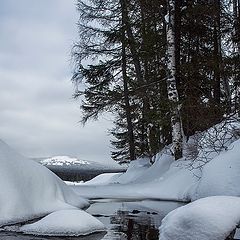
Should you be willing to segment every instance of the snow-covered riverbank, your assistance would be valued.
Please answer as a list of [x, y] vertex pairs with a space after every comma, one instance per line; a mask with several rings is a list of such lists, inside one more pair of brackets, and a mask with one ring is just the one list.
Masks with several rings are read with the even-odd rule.
[[[227, 227], [222, 229], [221, 237], [231, 232], [240, 221], [239, 197], [240, 193], [239, 187], [240, 177], [240, 139], [229, 143], [225, 149], [220, 152], [211, 154], [212, 159], [203, 166], [202, 170], [198, 167], [200, 160], [196, 160], [193, 167], [192, 160], [184, 158], [175, 162], [172, 157], [165, 149], [156, 156], [154, 164], [150, 164], [149, 159], [144, 158], [132, 161], [125, 173], [103, 174], [85, 183], [67, 185], [59, 178], [45, 167], [20, 155], [3, 142], [0, 142], [0, 187], [2, 191], [0, 198], [1, 205], [0, 212], [0, 226], [6, 225], [48, 215], [38, 222], [18, 228], [18, 231], [32, 234], [49, 235], [83, 235], [98, 231], [105, 231], [104, 225], [95, 218], [80, 209], [89, 206], [87, 199], [111, 199], [139, 201], [146, 200], [161, 200], [179, 202], [187, 202], [199, 200], [183, 208], [175, 210], [167, 216], [161, 229], [163, 236], [168, 240], [168, 228], [176, 235], [178, 230], [185, 232], [184, 228], [171, 228], [176, 223], [181, 225], [185, 214], [190, 218], [188, 226], [189, 231], [194, 231], [195, 224], [193, 219], [200, 219], [204, 222], [209, 222], [209, 229], [204, 230], [199, 240], [214, 239], [212, 235], [209, 237], [211, 224], [216, 217], [227, 220], [219, 223], [215, 221], [217, 225], [223, 224]], [[213, 210], [208, 214], [201, 214], [200, 208]], [[225, 196], [224, 200], [215, 198], [210, 196]], [[216, 203], [218, 204], [216, 208], [211, 207]], [[235, 206], [229, 209], [225, 206]], [[189, 149], [185, 148], [185, 155]], [[203, 228], [199, 224], [199, 229]]]
[[[88, 182], [72, 186], [75, 191], [90, 199], [101, 198], [132, 199], [152, 199], [176, 201], [189, 202], [201, 199], [189, 206], [192, 214], [188, 214], [189, 209], [188, 205], [181, 210], [179, 215], [177, 210], [164, 222], [164, 226], [162, 232], [166, 232], [164, 236], [168, 236], [166, 229], [170, 228], [172, 232], [176, 232], [174, 236], [181, 235], [181, 231], [186, 233], [182, 238], [175, 239], [196, 239], [201, 240], [224, 239], [232, 231], [233, 231], [240, 222], [240, 192], [239, 188], [240, 178], [240, 139], [228, 144], [227, 148], [219, 153], [213, 153], [211, 161], [205, 164], [201, 170], [199, 167], [191, 168], [193, 161], [184, 159], [175, 162], [170, 155], [165, 153], [159, 153], [154, 164], [150, 165], [148, 159], [139, 159], [131, 163], [126, 173], [112, 175], [104, 174]], [[209, 223], [209, 228], [204, 229], [200, 224], [198, 228], [201, 233], [198, 238], [186, 238], [187, 234], [184, 228], [173, 228], [175, 221], [184, 226], [184, 214], [188, 215], [189, 219], [188, 224], [189, 231], [193, 231], [196, 226], [193, 219], [200, 219], [207, 224]], [[208, 208], [213, 210], [208, 214], [202, 214], [198, 210], [200, 206], [207, 211]], [[214, 236], [214, 224], [218, 224], [221, 229]], [[216, 220], [213, 225], [214, 219], [224, 219], [220, 223]], [[219, 199], [213, 196], [225, 196]], [[159, 238], [162, 239], [172, 239], [171, 237]], [[221, 224], [226, 226], [221, 228]], [[230, 212], [235, 214], [229, 215]], [[195, 162], [196, 166], [199, 162]], [[202, 201], [205, 204], [201, 205]], [[218, 207], [214, 208], [215, 204]]]
[[217, 156], [210, 162], [204, 166], [202, 172], [198, 169], [188, 169], [189, 162], [184, 160], [175, 162], [169, 155], [163, 154], [159, 156], [154, 164], [150, 166], [147, 159], [141, 159], [131, 163], [126, 173], [120, 174], [104, 174], [86, 183], [73, 186], [73, 189], [88, 198], [114, 198], [137, 199], [146, 199], [148, 198], [164, 200], [182, 201], [186, 202], [209, 196], [220, 195], [240, 196], [240, 191], [238, 185], [240, 181], [240, 163], [239, 159], [240, 155], [240, 140], [238, 140], [229, 146], [229, 150], [223, 152]]

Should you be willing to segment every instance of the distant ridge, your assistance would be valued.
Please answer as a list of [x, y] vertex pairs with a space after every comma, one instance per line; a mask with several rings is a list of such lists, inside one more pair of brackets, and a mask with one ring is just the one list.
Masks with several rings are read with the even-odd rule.
[[63, 156], [59, 155], [61, 156], [46, 157], [42, 157], [32, 158], [32, 160], [36, 161], [47, 167], [51, 168], [52, 167], [57, 167], [72, 168], [74, 167], [89, 170], [110, 170], [108, 169], [114, 170], [112, 169], [121, 170], [126, 170], [126, 168], [125, 166], [121, 166], [117, 164], [115, 165], [110, 165], [93, 161], [82, 159], [81, 158], [64, 155]]

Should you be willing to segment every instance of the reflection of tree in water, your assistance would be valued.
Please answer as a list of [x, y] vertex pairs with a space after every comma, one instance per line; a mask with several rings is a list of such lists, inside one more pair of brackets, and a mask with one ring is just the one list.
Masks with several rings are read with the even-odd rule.
[[123, 211], [117, 211], [116, 215], [110, 217], [111, 224], [116, 224], [117, 227], [119, 232], [124, 232], [127, 236], [127, 240], [154, 240], [158, 239], [158, 229], [155, 228], [153, 224], [150, 216], [146, 215], [142, 216], [134, 215], [129, 215], [129, 212]]

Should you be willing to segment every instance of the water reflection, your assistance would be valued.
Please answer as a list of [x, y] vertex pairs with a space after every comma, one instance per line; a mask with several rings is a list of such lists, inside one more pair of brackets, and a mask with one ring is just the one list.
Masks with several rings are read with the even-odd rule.
[[101, 240], [156, 240], [159, 238], [159, 234], [158, 229], [161, 223], [162, 218], [170, 211], [182, 205], [183, 204], [177, 203], [168, 202], [150, 201], [141, 201], [137, 202], [116, 202], [96, 203], [91, 206], [88, 210], [88, 212], [98, 217], [108, 228], [108, 233]]
[[139, 220], [129, 215], [125, 212], [119, 214], [120, 218], [121, 219], [116, 219], [116, 217], [111, 218], [115, 223], [119, 221], [118, 233], [119, 232], [121, 232], [125, 233], [125, 238], [128, 240], [151, 240], [158, 239], [158, 230], [155, 225], [152, 224], [151, 218], [146, 218], [143, 224], [143, 221], [140, 221]]
[[3, 240], [48, 240], [46, 239], [55, 240], [158, 240], [158, 229], [160, 225], [162, 219], [167, 213], [183, 204], [171, 202], [149, 201], [141, 201], [131, 202], [119, 201], [108, 199], [110, 200], [103, 200], [95, 201], [90, 207], [87, 211], [88, 212], [96, 217], [105, 224], [107, 228], [107, 232], [103, 233], [92, 234], [88, 236], [82, 237], [53, 237], [24, 235], [20, 233], [4, 231], [0, 232], [0, 239]]
[[130, 240], [149, 240], [158, 239], [158, 230], [156, 224], [154, 224], [153, 219], [148, 215], [139, 217], [137, 213], [135, 217], [130, 213], [126, 211], [117, 211], [117, 214], [113, 216], [110, 218], [111, 224], [118, 226], [117, 228], [117, 232], [121, 232], [125, 234], [125, 239]]

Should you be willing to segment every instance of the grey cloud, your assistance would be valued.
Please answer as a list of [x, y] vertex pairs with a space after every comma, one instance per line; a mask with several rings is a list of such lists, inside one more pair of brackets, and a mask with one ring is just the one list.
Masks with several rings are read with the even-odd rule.
[[71, 75], [71, 70], [69, 61], [71, 44], [75, 40], [77, 35], [76, 22], [78, 18], [73, 0], [2, 0], [0, 4], [0, 30], [1, 34], [0, 55], [0, 137], [25, 155], [32, 156], [47, 156], [59, 154], [67, 154], [73, 156], [79, 156], [88, 160], [110, 162], [109, 137], [106, 130], [111, 127], [111, 122], [104, 120], [90, 123], [83, 128], [78, 122], [81, 118], [78, 103], [72, 100], [73, 87], [70, 81]]

